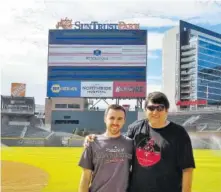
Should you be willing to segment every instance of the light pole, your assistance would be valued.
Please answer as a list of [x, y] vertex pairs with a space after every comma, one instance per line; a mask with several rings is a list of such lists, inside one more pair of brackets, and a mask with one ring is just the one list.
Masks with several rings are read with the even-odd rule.
[[209, 92], [209, 87], [207, 82], [206, 85], [206, 98], [207, 102], [206, 105], [208, 108], [208, 104]]

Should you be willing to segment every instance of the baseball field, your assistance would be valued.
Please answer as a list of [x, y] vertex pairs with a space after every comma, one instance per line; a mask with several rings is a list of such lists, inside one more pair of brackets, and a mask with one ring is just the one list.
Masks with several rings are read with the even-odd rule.
[[[77, 165], [79, 158], [83, 149], [79, 148], [39, 148], [24, 147], [20, 148], [12, 147], [4, 147], [1, 149], [2, 171], [2, 192], [73, 192], [77, 192], [81, 171], [81, 170]], [[194, 152], [197, 168], [194, 173], [193, 192], [216, 192], [221, 191], [221, 151], [207, 150], [195, 150]]]

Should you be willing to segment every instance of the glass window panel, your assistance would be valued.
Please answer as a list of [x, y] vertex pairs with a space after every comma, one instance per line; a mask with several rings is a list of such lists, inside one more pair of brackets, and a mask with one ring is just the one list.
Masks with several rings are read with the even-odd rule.
[[216, 51], [208, 49], [207, 49], [200, 47], [198, 48], [198, 52], [204, 54], [211, 55], [218, 58], [221, 58], [221, 52]]
[[202, 79], [198, 78], [198, 85], [201, 86], [199, 85], [207, 86], [208, 85], [210, 87], [215, 87], [221, 89], [221, 78], [220, 81], [211, 81], [204, 79]]
[[200, 60], [199, 58], [198, 63], [198, 65], [203, 67], [207, 67], [215, 69], [221, 70], [221, 64], [216, 63], [212, 63], [208, 61]]
[[198, 91], [197, 94], [197, 98], [206, 99], [207, 101], [207, 98], [213, 100], [217, 101], [221, 101], [221, 95], [217, 95], [210, 93], [209, 92], [208, 97], [206, 92], [202, 92]]
[[199, 46], [210, 49], [221, 52], [221, 46], [216, 45], [202, 41], [203, 40], [199, 40]]
[[205, 74], [205, 73], [209, 75], [217, 76], [221, 76], [221, 70], [215, 69], [216, 68], [211, 68], [200, 66], [198, 66], [198, 68], [199, 72]]
[[78, 104], [68, 104], [68, 108], [74, 108], [79, 109], [80, 107], [80, 105]]
[[209, 38], [199, 35], [199, 37], [200, 39], [210, 41], [221, 45], [221, 42], [217, 40], [212, 40], [214, 39]]
[[55, 104], [55, 108], [67, 108], [67, 104]]
[[202, 60], [208, 61], [219, 64], [220, 66], [221, 64], [221, 58], [218, 58], [211, 56], [200, 53], [198, 53], [198, 58]]
[[206, 79], [210, 81], [212, 81], [221, 82], [221, 77], [213, 74], [210, 74], [202, 72], [198, 72], [198, 78], [202, 79]]
[[207, 88], [207, 86], [206, 86], [199, 85], [198, 87], [198, 91], [205, 92], [207, 92], [207, 90], [208, 89], [208, 91], [209, 93], [213, 94], [213, 93], [221, 96], [221, 89], [213, 88], [215, 87], [210, 87], [208, 86], [208, 88]]

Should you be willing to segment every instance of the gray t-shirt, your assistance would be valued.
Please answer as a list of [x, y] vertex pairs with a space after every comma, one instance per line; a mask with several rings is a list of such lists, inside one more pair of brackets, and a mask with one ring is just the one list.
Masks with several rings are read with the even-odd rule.
[[92, 192], [126, 192], [128, 186], [129, 176], [129, 172], [131, 163], [133, 147], [133, 141], [129, 138], [121, 135], [120, 137], [114, 138], [107, 137], [103, 135], [97, 135], [95, 141], [90, 143], [89, 145], [84, 151], [81, 157], [79, 164], [80, 167], [92, 170], [93, 171], [91, 184], [89, 191]]

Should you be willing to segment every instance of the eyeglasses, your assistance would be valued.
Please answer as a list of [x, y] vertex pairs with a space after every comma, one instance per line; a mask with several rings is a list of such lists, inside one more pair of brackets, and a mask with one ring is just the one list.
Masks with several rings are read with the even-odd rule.
[[155, 110], [157, 110], [159, 112], [163, 111], [165, 108], [165, 106], [163, 105], [150, 105], [145, 108], [152, 112]]

